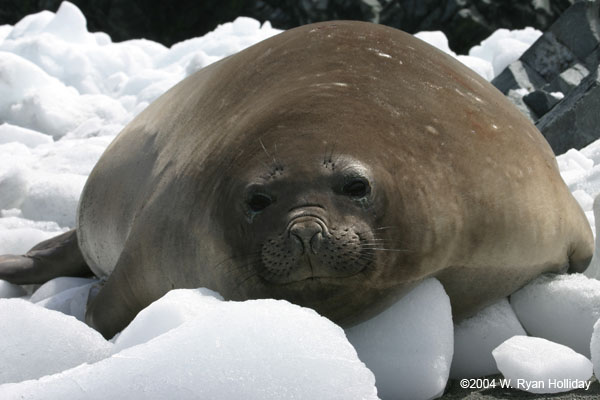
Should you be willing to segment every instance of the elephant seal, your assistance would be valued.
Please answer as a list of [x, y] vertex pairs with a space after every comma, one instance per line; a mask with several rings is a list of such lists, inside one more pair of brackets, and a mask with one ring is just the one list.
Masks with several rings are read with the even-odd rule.
[[[460, 319], [511, 293], [544, 272], [583, 271], [592, 256], [593, 238], [584, 214], [561, 179], [553, 153], [542, 135], [497, 89], [452, 58], [399, 30], [369, 23], [341, 21], [314, 24], [291, 29], [198, 71], [157, 99], [119, 134], [102, 156], [89, 177], [79, 203], [77, 229], [66, 236], [70, 244], [76, 237], [83, 259], [96, 276], [108, 279], [88, 305], [86, 321], [108, 338], [124, 328], [140, 310], [173, 288], [207, 287], [232, 300], [277, 298], [312, 308], [341, 325], [349, 326], [379, 313], [425, 278], [438, 277], [449, 295], [455, 318]], [[23, 263], [22, 277], [37, 277], [45, 258], [26, 262], [15, 256], [3, 259], [15, 271]], [[73, 246], [57, 246], [55, 258]]]

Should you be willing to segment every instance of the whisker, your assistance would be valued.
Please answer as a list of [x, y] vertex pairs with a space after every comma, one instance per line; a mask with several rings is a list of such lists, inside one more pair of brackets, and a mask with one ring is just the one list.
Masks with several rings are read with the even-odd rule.
[[357, 260], [364, 260], [370, 262], [374, 261], [377, 259], [373, 256], [375, 255], [369, 255], [363, 254], [358, 257], [357, 256]]
[[243, 284], [249, 280], [255, 277], [258, 277], [259, 279], [259, 276], [257, 272], [254, 272], [245, 278], [240, 282], [236, 284], [236, 290], [240, 289]]
[[[324, 163], [331, 162], [332, 162], [332, 157], [334, 152], [335, 142], [336, 141], [331, 141], [332, 136], [335, 140], [335, 138], [331, 132], [328, 133], [327, 141], [327, 145], [325, 149]], [[330, 149], [329, 154], [327, 154], [327, 150], [328, 146]]]
[[364, 257], [360, 257], [358, 261], [360, 262], [363, 268], [363, 272], [365, 270], [374, 270], [376, 269], [374, 263], [375, 259], [372, 259]]
[[381, 227], [378, 227], [371, 230], [376, 231], [380, 230], [396, 228], [396, 229], [400, 228], [397, 226], [385, 226]]
[[260, 254], [260, 251], [254, 251], [256, 252], [252, 252], [239, 255], [235, 256], [230, 256], [226, 258], [214, 265], [215, 266], [217, 266], [221, 264], [230, 260], [238, 258], [247, 257]]
[[255, 251], [257, 252], [248, 253], [237, 256], [232, 256], [225, 259], [212, 266], [212, 268], [216, 268], [227, 262], [242, 258], [247, 258], [254, 257], [260, 255], [260, 251]]
[[[231, 261], [231, 264], [227, 264], [223, 265], [224, 262], [214, 266], [214, 268], [221, 267], [221, 273], [232, 274], [256, 265], [260, 262], [260, 258], [255, 256], [246, 256], [247, 260], [241, 264], [233, 263], [234, 258], [231, 258], [224, 261]], [[234, 257], [239, 259], [241, 257]]]
[[362, 243], [363, 246], [370, 245], [378, 245], [376, 246], [387, 245], [392, 244], [393, 245], [397, 244], [397, 241], [389, 240], [378, 240], [376, 241], [370, 241]]
[[268, 157], [272, 159], [274, 166], [277, 166], [278, 164], [276, 159], [274, 156], [270, 155], [262, 141], [260, 137], [259, 139], [258, 139], [261, 146], [267, 156]]
[[412, 252], [412, 250], [402, 249], [396, 249], [378, 248], [374, 248], [372, 247], [368, 249], [370, 250], [379, 251], [383, 251], [400, 252]]
[[360, 247], [367, 248], [396, 248], [393, 246], [389, 246], [393, 243], [368, 243], [370, 244], [365, 244]]
[[222, 270], [221, 273], [228, 274], [233, 274], [243, 270], [249, 269], [259, 262], [259, 260], [255, 260], [244, 264], [233, 266], [232, 267], [232, 268]]
[[378, 232], [388, 230], [399, 229], [399, 227], [393, 226], [388, 226], [384, 227], [381, 227], [359, 232], [355, 232], [359, 235], [362, 235], [370, 233]]

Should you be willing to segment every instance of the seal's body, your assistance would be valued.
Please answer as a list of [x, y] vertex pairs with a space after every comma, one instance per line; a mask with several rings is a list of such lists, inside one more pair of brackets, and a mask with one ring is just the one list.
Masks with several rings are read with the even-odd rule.
[[154, 102], [122, 131], [102, 156], [88, 179], [80, 201], [77, 229], [79, 248], [93, 273], [109, 280], [88, 306], [87, 321], [109, 337], [124, 327], [141, 309], [173, 288], [209, 287], [229, 299], [280, 298], [313, 308], [342, 325], [350, 325], [378, 313], [426, 277], [437, 277], [448, 291], [456, 318], [464, 317], [516, 290], [543, 272], [582, 271], [593, 252], [593, 237], [585, 216], [561, 179], [553, 153], [541, 134], [495, 88], [452, 58], [405, 33], [383, 26], [358, 22], [326, 22], [289, 30], [211, 65], [184, 80]]

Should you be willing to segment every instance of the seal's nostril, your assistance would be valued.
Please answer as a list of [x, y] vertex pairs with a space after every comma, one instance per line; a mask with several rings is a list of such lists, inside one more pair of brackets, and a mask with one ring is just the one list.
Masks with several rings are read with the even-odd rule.
[[321, 246], [322, 241], [323, 237], [322, 232], [321, 230], [313, 235], [310, 241], [310, 247], [314, 254], [317, 254]]
[[307, 251], [307, 249], [311, 249], [313, 253], [317, 253], [322, 237], [322, 228], [320, 224], [314, 221], [299, 221], [292, 225], [289, 230], [289, 234], [298, 242], [302, 245], [303, 251]]

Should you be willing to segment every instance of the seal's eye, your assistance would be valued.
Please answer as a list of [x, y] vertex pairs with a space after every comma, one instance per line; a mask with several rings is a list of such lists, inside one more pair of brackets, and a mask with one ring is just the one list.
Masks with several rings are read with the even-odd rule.
[[354, 178], [343, 186], [342, 191], [345, 194], [352, 197], [360, 198], [366, 196], [370, 192], [370, 188], [369, 184], [365, 179], [359, 178]]
[[260, 193], [256, 193], [251, 196], [247, 202], [250, 209], [254, 212], [260, 212], [266, 208], [272, 203], [272, 199], [268, 196]]

